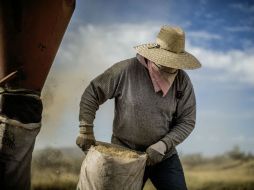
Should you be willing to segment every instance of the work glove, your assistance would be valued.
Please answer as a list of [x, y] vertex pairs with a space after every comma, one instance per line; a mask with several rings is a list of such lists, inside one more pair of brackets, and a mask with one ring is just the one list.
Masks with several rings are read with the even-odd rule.
[[94, 146], [96, 141], [95, 139], [93, 129], [93, 125], [81, 125], [80, 128], [79, 134], [76, 140], [76, 144], [85, 152], [88, 151], [88, 150], [93, 144]]
[[148, 166], [151, 166], [156, 164], [162, 161], [164, 156], [167, 149], [166, 144], [162, 141], [158, 141], [158, 142], [150, 146], [146, 149], [146, 152], [148, 156], [147, 163]]

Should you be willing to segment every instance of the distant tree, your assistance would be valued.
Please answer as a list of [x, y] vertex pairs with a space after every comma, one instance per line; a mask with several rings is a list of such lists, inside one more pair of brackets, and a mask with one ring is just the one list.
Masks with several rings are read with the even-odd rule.
[[182, 160], [184, 164], [190, 167], [194, 167], [198, 165], [203, 164], [207, 161], [206, 160], [202, 155], [203, 154], [197, 153], [195, 154], [191, 154], [183, 156]]
[[228, 152], [227, 153], [228, 156], [233, 159], [238, 160], [244, 160], [246, 158], [246, 154], [239, 149], [241, 148], [237, 145], [235, 145], [232, 150], [231, 150]]
[[59, 167], [68, 165], [68, 164], [65, 160], [61, 151], [57, 149], [51, 148], [47, 148], [45, 149], [39, 153], [38, 153], [34, 159], [34, 164], [35, 164], [40, 168], [59, 168]]
[[60, 149], [52, 148], [46, 148], [38, 152], [34, 155], [33, 160], [32, 166], [37, 169], [42, 170], [49, 169], [53, 170], [58, 173], [58, 172], [65, 171], [77, 173], [79, 173], [81, 164], [81, 160], [79, 159], [75, 159], [68, 154], [65, 153], [65, 155]]

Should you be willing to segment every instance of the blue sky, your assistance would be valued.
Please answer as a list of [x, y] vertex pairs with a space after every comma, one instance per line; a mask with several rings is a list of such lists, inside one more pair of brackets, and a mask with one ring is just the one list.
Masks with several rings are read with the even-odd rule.
[[[133, 46], [144, 43], [153, 42], [161, 26], [165, 24], [181, 26], [186, 32], [186, 50], [195, 55], [201, 61], [203, 68], [192, 71], [188, 71], [195, 89], [197, 101], [197, 121], [196, 128], [189, 138], [178, 147], [179, 151], [185, 153], [201, 153], [207, 155], [213, 155], [225, 152], [238, 144], [244, 151], [254, 153], [254, 125], [254, 13], [254, 0], [250, 1], [184, 0], [172, 1], [161, 0], [119, 1], [115, 0], [107, 1], [78, 0], [75, 11], [53, 65], [43, 91], [44, 109], [43, 127], [37, 139], [35, 148], [42, 148], [46, 146], [75, 146], [75, 139], [78, 132], [78, 114], [80, 97], [85, 88], [93, 78], [118, 61], [135, 56]], [[103, 141], [109, 141], [112, 129], [113, 109], [113, 101], [111, 100], [102, 105], [96, 116], [95, 125], [95, 134], [97, 139]]]

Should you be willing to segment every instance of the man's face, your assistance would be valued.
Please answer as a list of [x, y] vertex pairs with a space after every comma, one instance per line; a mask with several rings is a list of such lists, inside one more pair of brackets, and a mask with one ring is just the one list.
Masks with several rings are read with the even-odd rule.
[[155, 64], [159, 69], [160, 71], [166, 73], [171, 74], [175, 74], [176, 73], [178, 69], [168, 67], [157, 64]]

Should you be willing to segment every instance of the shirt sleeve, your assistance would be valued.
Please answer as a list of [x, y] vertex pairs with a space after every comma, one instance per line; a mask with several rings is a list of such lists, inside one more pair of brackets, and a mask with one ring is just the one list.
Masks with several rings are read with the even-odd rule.
[[167, 150], [168, 152], [172, 150], [175, 146], [179, 144], [185, 140], [193, 130], [195, 126], [196, 116], [196, 102], [194, 90], [191, 82], [188, 76], [187, 76], [182, 80], [184, 80], [183, 84], [183, 96], [178, 101], [178, 103], [176, 111], [177, 114], [174, 123], [174, 125], [169, 133], [162, 139], [161, 139], [167, 146]]
[[80, 122], [84, 122], [92, 125], [95, 118], [96, 112], [101, 104], [102, 104], [107, 100], [115, 97], [120, 95], [121, 94], [120, 89], [120, 83], [121, 79], [123, 76], [123, 63], [122, 65], [121, 62], [114, 65], [108, 69], [103, 73], [95, 78], [95, 79], [91, 81], [87, 88], [85, 90], [81, 98], [80, 104], [80, 108], [79, 117]]

